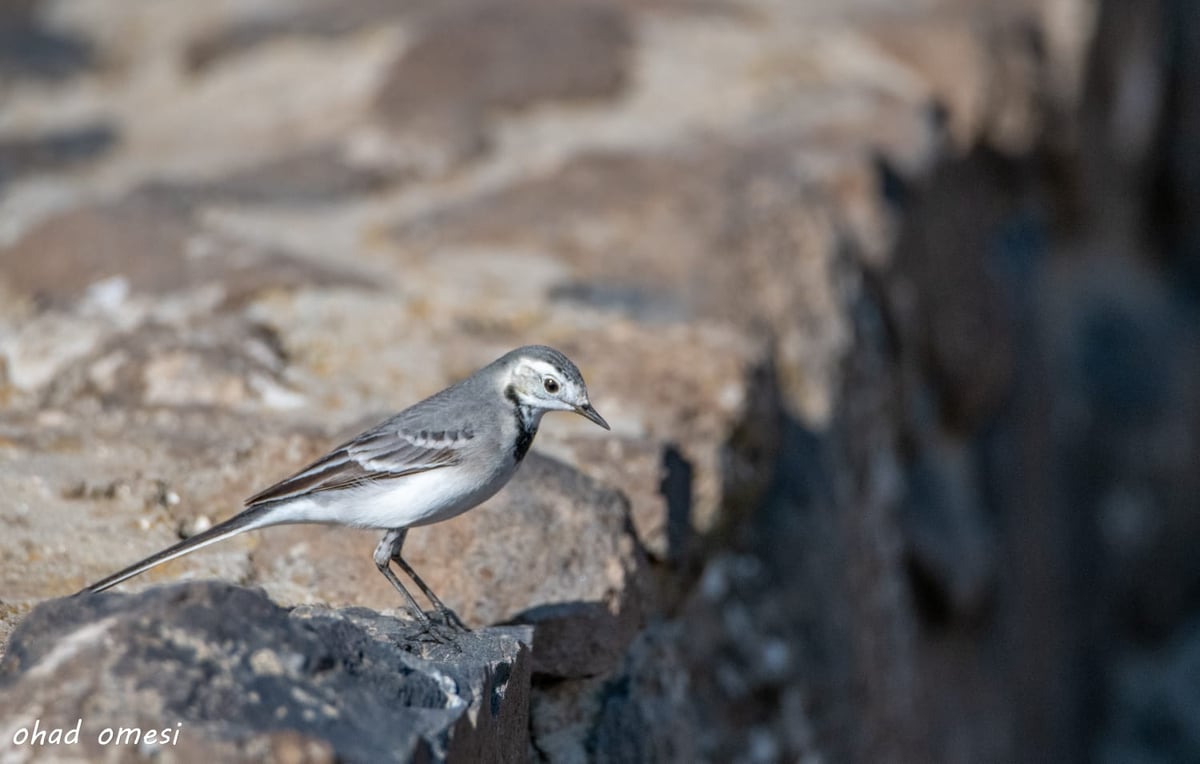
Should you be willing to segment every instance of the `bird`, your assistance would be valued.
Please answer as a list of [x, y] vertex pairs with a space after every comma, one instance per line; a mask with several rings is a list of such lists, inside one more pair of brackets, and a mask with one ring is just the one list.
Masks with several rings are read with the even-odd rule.
[[386, 531], [372, 554], [376, 567], [403, 597], [405, 608], [427, 631], [433, 623], [391, 568], [392, 561], [417, 585], [445, 624], [460, 632], [469, 630], [452, 610], [445, 605], [400, 555], [408, 529], [444, 521], [472, 509], [497, 493], [515, 474], [529, 450], [544, 414], [551, 411], [575, 412], [608, 431], [612, 428], [590, 403], [587, 387], [578, 367], [564, 353], [544, 345], [527, 345], [510, 351], [473, 374], [419, 402], [336, 447], [321, 458], [247, 499], [240, 513], [82, 589], [78, 594], [101, 592], [158, 565], [239, 534], [275, 525], [307, 523], [342, 525]]

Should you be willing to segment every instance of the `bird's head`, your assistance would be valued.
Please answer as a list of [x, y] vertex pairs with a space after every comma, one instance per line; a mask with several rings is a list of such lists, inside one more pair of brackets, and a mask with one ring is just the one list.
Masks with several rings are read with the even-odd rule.
[[507, 371], [504, 394], [518, 404], [539, 412], [554, 410], [574, 411], [607, 430], [609, 425], [590, 403], [586, 386], [580, 371], [573, 362], [560, 352], [547, 346], [533, 345], [516, 349], [500, 359]]

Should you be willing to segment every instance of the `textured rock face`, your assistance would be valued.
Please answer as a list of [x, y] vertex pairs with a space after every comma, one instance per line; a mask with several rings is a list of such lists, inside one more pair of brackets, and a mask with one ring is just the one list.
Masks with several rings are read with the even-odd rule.
[[[1189, 3], [1092, 1], [729, 2], [277, 0], [222, 4], [75, 0], [0, 6], [0, 634], [34, 608], [237, 511], [242, 499], [366, 426], [528, 341], [557, 345], [579, 363], [612, 434], [567, 415], [548, 416], [519, 478], [478, 511], [410, 534], [406, 552], [418, 570], [471, 624], [530, 623], [529, 755], [543, 761], [1000, 761], [1195, 756], [1189, 701], [1172, 677], [1194, 663], [1197, 577], [1197, 340], [1196, 15]], [[129, 592], [209, 576], [263, 588], [277, 604], [395, 609], [398, 599], [369, 560], [378, 533], [294, 526], [245, 535], [161, 567], [123, 586]], [[309, 701], [295, 698], [291, 732], [246, 711], [239, 742], [207, 737], [203, 756], [355, 757], [342, 728], [302, 718]], [[244, 611], [297, 651], [350, 649], [391, 623], [344, 611], [302, 619], [251, 597]], [[120, 601], [169, 624], [185, 611], [147, 591], [148, 599], [54, 601], [28, 627], [89, 634]], [[270, 657], [204, 664], [231, 686], [254, 685]], [[18, 684], [49, 697], [74, 663], [45, 660]], [[180, 627], [207, 645], [221, 624], [186, 620]], [[485, 738], [456, 726], [454, 751]], [[103, 674], [134, 677], [142, 656]], [[465, 654], [445, 671], [484, 665]], [[152, 721], [157, 696], [134, 705]], [[303, 671], [286, 679], [329, 688]]]
[[[36, 608], [12, 636], [0, 670], [0, 726], [5, 732], [7, 758], [14, 761], [54, 759], [58, 750], [91, 759], [159, 752], [176, 761], [337, 760], [522, 761], [528, 747], [529, 634], [519, 627], [489, 629], [462, 636], [454, 646], [422, 641], [410, 624], [360, 609], [338, 611], [321, 608], [284, 611], [257, 592], [220, 583], [167, 586], [135, 596], [105, 594], [51, 601]], [[12, 745], [13, 737], [36, 721], [42, 729], [73, 729], [82, 718], [77, 745]], [[138, 728], [138, 739], [106, 736], [105, 729]], [[141, 742], [141, 732], [158, 731], [152, 743]]]
[[486, 127], [495, 114], [557, 101], [580, 101], [617, 96], [626, 85], [630, 42], [629, 24], [620, 7], [605, 3], [520, 2], [452, 4], [420, 27], [411, 46], [390, 71], [375, 101], [379, 122], [388, 133], [388, 153], [402, 163], [441, 172], [486, 150], [489, 139]]

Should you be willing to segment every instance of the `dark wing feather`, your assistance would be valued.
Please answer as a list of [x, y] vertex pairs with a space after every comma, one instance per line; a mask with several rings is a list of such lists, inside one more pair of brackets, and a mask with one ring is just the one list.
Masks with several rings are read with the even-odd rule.
[[460, 456], [457, 443], [439, 443], [433, 447], [417, 445], [406, 439], [395, 429], [382, 427], [370, 431], [336, 448], [328, 454], [289, 477], [269, 487], [246, 500], [247, 507], [313, 493], [348, 488], [370, 480], [395, 478], [456, 464]]

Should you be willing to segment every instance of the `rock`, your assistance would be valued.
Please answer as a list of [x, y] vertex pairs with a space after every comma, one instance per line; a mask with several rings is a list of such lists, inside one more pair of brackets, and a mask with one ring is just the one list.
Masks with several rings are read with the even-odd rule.
[[[951, 429], [968, 430], [988, 420], [1010, 392], [1015, 363], [1015, 332], [997, 264], [986, 258], [963, 257], [965, 252], [990, 251], [1003, 245], [1004, 238], [1019, 236], [1015, 221], [1002, 217], [1018, 187], [1017, 177], [1008, 177], [1000, 156], [983, 151], [966, 161], [944, 165], [927, 182], [922, 194], [908, 204], [908, 214], [896, 240], [895, 271], [889, 285], [894, 321], [914, 350], [914, 359], [927, 366], [922, 376], [930, 381], [939, 405], [939, 416]], [[978, 224], [965, 228], [958, 224], [963, 216], [971, 216]], [[983, 183], [984, 178], [1000, 178], [1002, 183]], [[948, 209], [957, 210], [955, 215], [939, 214]]]
[[[0, 726], [10, 735], [37, 722], [41, 728], [71, 728], [82, 719], [79, 743], [58, 750], [94, 760], [112, 753], [99, 737], [107, 727], [164, 730], [170, 740], [129, 745], [125, 751], [174, 751], [182, 760], [256, 761], [298, 751], [311, 760], [521, 761], [528, 750], [529, 630], [513, 627], [482, 630], [458, 637], [454, 646], [423, 641], [413, 624], [364, 610], [282, 609], [261, 593], [221, 583], [198, 583], [159, 588], [133, 596], [103, 594], [51, 601], [36, 608], [12, 634], [0, 670]], [[8, 748], [19, 760], [54, 749], [21, 748]]]
[[1123, 656], [1113, 679], [1113, 687], [1106, 699], [1105, 714], [1113, 723], [1102, 731], [1096, 759], [1107, 764], [1134, 761], [1190, 761], [1200, 756], [1200, 736], [1195, 721], [1200, 710], [1200, 696], [1195, 678], [1200, 674], [1200, 623], [1193, 618], [1192, 622], [1185, 624], [1163, 648], [1152, 652], [1142, 651]]
[[4, 382], [17, 392], [34, 393], [46, 386], [74, 364], [97, 352], [112, 329], [94, 318], [50, 312], [20, 322], [11, 330], [0, 336], [0, 357], [4, 358], [5, 376]]
[[293, 257], [279, 251], [268, 251], [211, 230], [198, 221], [185, 196], [176, 198], [150, 190], [112, 202], [87, 206], [61, 213], [32, 228], [10, 246], [0, 247], [0, 276], [15, 293], [31, 295], [53, 305], [66, 306], [89, 296], [88, 290], [99, 284], [119, 287], [119, 295], [165, 295], [203, 287], [216, 288], [227, 304], [235, 304], [262, 290], [320, 284], [368, 288], [372, 283], [355, 273]]
[[591, 760], [588, 745], [609, 677], [590, 677], [571, 680], [535, 680], [535, 689], [531, 697], [530, 721], [531, 725], [531, 761], [556, 762], [563, 764], [583, 764]]
[[652, 623], [630, 646], [618, 669], [607, 677], [538, 684], [531, 709], [531, 726], [536, 760], [564, 764], [581, 764], [585, 762], [670, 761], [701, 761], [703, 731], [681, 645], [685, 641], [676, 624]]
[[0, 188], [17, 176], [38, 172], [51, 172], [82, 164], [101, 156], [117, 142], [116, 132], [109, 124], [97, 123], [44, 136], [7, 138], [0, 139]]
[[616, 434], [602, 437], [585, 430], [564, 433], [561, 428], [547, 428], [539, 437], [542, 449], [598, 479], [621, 488], [629, 498], [637, 536], [655, 558], [683, 560], [693, 540], [716, 532], [760, 500], [771, 476], [783, 402], [772, 375], [769, 343], [716, 324], [672, 325], [649, 331], [616, 320], [589, 339], [590, 352], [598, 359], [620, 359], [620, 363], [594, 363], [589, 382], [602, 412], [615, 405]]
[[969, 621], [985, 613], [997, 581], [995, 541], [980, 499], [980, 488], [970, 462], [972, 455], [962, 442], [944, 441], [924, 444], [923, 454], [911, 466], [905, 481], [908, 488], [901, 516], [909, 573], [915, 584], [916, 600], [932, 623], [957, 618]]
[[243, 322], [215, 319], [195, 327], [185, 335], [160, 325], [144, 325], [134, 331], [118, 334], [86, 359], [60, 370], [44, 392], [46, 403], [63, 408], [92, 397], [104, 406], [220, 406], [234, 409], [265, 408], [296, 409], [305, 399], [290, 388], [282, 377], [285, 362], [273, 335], [246, 326]]
[[[735, 143], [693, 144], [651, 155], [614, 151], [581, 153], [550, 172], [469, 197], [397, 226], [393, 234], [407, 260], [501, 241], [522, 251], [554, 253], [569, 269], [552, 294], [559, 296], [598, 294], [636, 295], [640, 300], [606, 300], [600, 313], [615, 319], [653, 314], [646, 300], [653, 300], [659, 313], [676, 317], [653, 332], [678, 331], [678, 326], [703, 327], [731, 343], [745, 344], [745, 355], [766, 344], [763, 328], [768, 326], [775, 373], [780, 377], [782, 399], [795, 414], [817, 425], [826, 421], [832, 410], [840, 360], [849, 340], [836, 268], [838, 249], [835, 215], [817, 189], [827, 173], [805, 163], [804, 133], [780, 132]], [[756, 295], [754, 300], [730, 299], [735, 294]], [[688, 371], [706, 364], [688, 363]]]
[[172, 198], [186, 199], [191, 203], [255, 204], [281, 206], [311, 206], [323, 203], [343, 202], [354, 197], [384, 190], [395, 179], [383, 169], [352, 164], [336, 147], [322, 146], [286, 155], [260, 165], [233, 172], [224, 177], [192, 182], [153, 182], [143, 187], [142, 191], [149, 195], [166, 194]]
[[353, 3], [320, 0], [299, 6], [286, 5], [275, 8], [260, 8], [244, 15], [237, 14], [233, 20], [190, 41], [184, 53], [186, 68], [193, 73], [201, 73], [234, 57], [247, 54], [265, 44], [288, 39], [305, 38], [326, 39], [350, 34], [367, 26], [378, 27], [402, 18], [423, 7], [423, 3], [396, 4], [387, 0], [357, 0]]
[[376, 107], [379, 120], [389, 134], [387, 151], [420, 166], [435, 163], [433, 170], [451, 167], [485, 150], [490, 120], [499, 112], [536, 106], [546, 102], [609, 98], [620, 93], [628, 77], [631, 37], [628, 21], [618, 6], [599, 2], [556, 3], [539, 0], [517, 2], [452, 4], [445, 12], [433, 16], [405, 54], [396, 63], [377, 96]]
[[58, 80], [79, 72], [94, 62], [93, 48], [87, 41], [46, 28], [37, 14], [37, 0], [15, 0], [0, 7], [0, 75], [7, 77], [24, 77], [48, 80]]
[[652, 560], [678, 562], [684, 558], [687, 546], [695, 537], [693, 522], [695, 481], [693, 468], [673, 444], [642, 438], [614, 436], [601, 439], [580, 436], [561, 438], [550, 436], [544, 450], [609, 485], [620, 485], [622, 493], [629, 499], [631, 519], [639, 541]]

